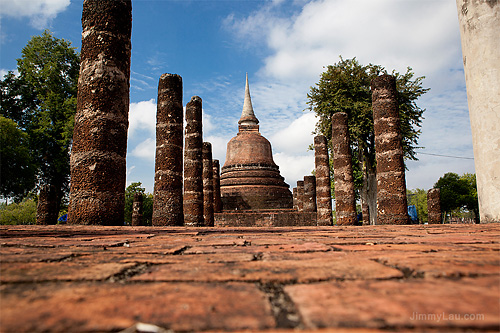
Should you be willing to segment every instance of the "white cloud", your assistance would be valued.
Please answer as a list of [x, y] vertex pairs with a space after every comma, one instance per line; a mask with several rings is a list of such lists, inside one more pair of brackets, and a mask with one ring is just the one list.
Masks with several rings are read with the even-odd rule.
[[45, 28], [53, 18], [54, 19], [60, 12], [63, 12], [70, 4], [70, 0], [8, 0], [1, 3], [2, 7], [0, 14], [2, 16], [9, 16], [17, 18], [21, 18], [26, 17], [30, 19], [30, 23], [33, 27], [41, 29]]
[[132, 151], [131, 154], [136, 157], [144, 159], [146, 159], [152, 163], [154, 163], [156, 150], [156, 140], [152, 138], [147, 138], [136, 146]]
[[150, 99], [152, 100], [137, 102], [139, 103], [131, 103], [129, 111], [129, 131], [128, 129], [129, 136], [134, 137], [134, 134], [139, 130], [145, 130], [151, 134], [155, 136], [156, 126], [156, 111], [157, 107], [155, 99]]
[[290, 188], [296, 187], [296, 181], [303, 179], [303, 177], [307, 175], [311, 175], [311, 173], [314, 169], [314, 154], [311, 150], [311, 152], [300, 155], [295, 154], [293, 155], [285, 153], [277, 153], [272, 156], [276, 164], [279, 166], [281, 175], [285, 178], [285, 182], [290, 185]]

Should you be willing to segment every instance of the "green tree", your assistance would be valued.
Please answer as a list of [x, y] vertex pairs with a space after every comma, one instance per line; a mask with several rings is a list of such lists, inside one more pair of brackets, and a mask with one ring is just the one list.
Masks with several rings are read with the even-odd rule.
[[439, 188], [440, 190], [441, 209], [445, 216], [453, 211], [458, 212], [465, 210], [473, 212], [476, 218], [479, 218], [479, 208], [477, 198], [477, 194], [475, 174], [465, 174], [461, 176], [451, 172], [444, 175], [435, 183], [434, 188]]
[[1, 110], [0, 114], [17, 122], [22, 130], [28, 135], [30, 153], [36, 165], [37, 173], [37, 185], [41, 186], [47, 184], [55, 187], [58, 203], [67, 194], [70, 174], [69, 157], [76, 106], [77, 85], [79, 69], [79, 55], [67, 40], [54, 38], [49, 31], [44, 31], [41, 36], [34, 36], [22, 50], [22, 57], [17, 60], [18, 65], [19, 77], [15, 77], [12, 73], [7, 74], [1, 84], [2, 92]]
[[5, 203], [0, 204], [0, 225], [7, 225], [30, 224], [35, 224], [36, 220], [36, 210], [37, 204], [32, 198], [26, 198], [18, 203], [14, 203], [7, 205], [3, 204]]
[[16, 201], [20, 201], [35, 185], [35, 168], [29, 150], [28, 135], [18, 128], [17, 124], [13, 120], [0, 116], [0, 195], [4, 198], [12, 198]]
[[139, 193], [143, 194], [143, 223], [146, 225], [151, 225], [152, 220], [153, 204], [153, 195], [149, 193], [145, 193], [145, 188], [141, 187], [142, 183], [140, 182], [133, 182], [126, 188], [125, 193], [125, 212], [124, 216], [125, 224], [131, 224], [132, 218], [133, 204], [134, 194]]
[[[348, 121], [356, 187], [361, 197], [363, 204], [368, 204], [371, 222], [375, 224], [376, 212], [376, 167], [374, 137], [373, 120], [371, 102], [371, 80], [380, 75], [387, 72], [382, 66], [370, 64], [365, 66], [361, 65], [355, 58], [345, 60], [341, 57], [338, 63], [327, 66], [326, 71], [321, 74], [320, 80], [307, 94], [309, 109], [315, 113], [318, 119], [316, 126], [316, 133], [326, 135], [331, 148], [331, 118], [334, 113], [345, 111], [348, 115]], [[390, 74], [395, 75], [398, 94], [399, 108], [405, 158], [416, 160], [416, 149], [424, 110], [416, 105], [416, 100], [430, 89], [422, 88], [423, 77], [414, 78], [412, 70], [408, 67], [406, 73], [402, 74], [394, 71]]]

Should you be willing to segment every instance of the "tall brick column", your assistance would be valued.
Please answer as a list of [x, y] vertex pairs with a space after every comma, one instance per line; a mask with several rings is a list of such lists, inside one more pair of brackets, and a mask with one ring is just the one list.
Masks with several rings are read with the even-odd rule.
[[428, 219], [428, 224], [441, 224], [442, 222], [442, 218], [440, 202], [440, 189], [438, 188], [433, 188], [428, 191], [427, 194]]
[[357, 225], [356, 202], [351, 152], [350, 147], [348, 124], [348, 115], [343, 112], [339, 112], [332, 115], [332, 137], [333, 161], [335, 188], [336, 213], [337, 225]]
[[132, 215], [131, 225], [134, 226], [142, 226], [143, 224], [143, 194], [139, 192], [135, 192], [137, 193], [134, 193]]
[[202, 138], [202, 99], [197, 96], [193, 96], [190, 101], [186, 106], [185, 150], [184, 155], [184, 214], [185, 224], [189, 226], [203, 226], [204, 222], [203, 213], [203, 173], [202, 150], [203, 143]]
[[176, 74], [163, 74], [160, 78], [158, 88], [157, 114], [156, 137], [156, 150], [154, 196], [152, 226], [183, 226], [182, 174], [182, 154], [183, 146], [182, 137], [183, 115], [182, 98], [183, 94], [182, 81], [182, 77]]
[[73, 137], [73, 144], [70, 162], [71, 168], [70, 202], [68, 209], [69, 222], [79, 224], [124, 225], [124, 200], [126, 172], [126, 160], [129, 102], [129, 89], [131, 42], [132, 8], [130, 0], [103, 1], [95, 0], [85, 0], [83, 4], [81, 60], [78, 87], [77, 107]]
[[406, 194], [405, 171], [403, 157], [402, 139], [397, 98], [396, 82], [395, 77], [388, 75], [381, 75], [371, 82], [376, 155], [377, 167], [377, 224], [409, 224], [409, 218], [407, 212], [407, 199]]
[[303, 207], [303, 211], [306, 212], [316, 212], [316, 177], [314, 176], [309, 175], [304, 177], [304, 184]]
[[331, 191], [330, 170], [327, 139], [324, 135], [319, 135], [314, 137], [315, 160], [316, 182], [316, 192], [317, 214], [317, 224], [320, 226], [329, 226], [333, 224], [332, 215]]
[[212, 159], [213, 171], [213, 195], [214, 209], [214, 213], [218, 213], [222, 212], [222, 204], [220, 188], [220, 164], [219, 160], [215, 159], [213, 161]]
[[57, 224], [58, 214], [60, 208], [58, 204], [59, 200], [57, 200], [58, 196], [56, 192], [55, 186], [51, 185], [45, 185], [41, 187], [39, 194], [37, 206], [36, 217], [36, 225], [50, 225]]
[[298, 182], [297, 180], [297, 209], [299, 212], [303, 211], [304, 207], [304, 182], [303, 180], [299, 180]]
[[203, 162], [203, 169], [202, 173], [203, 181], [203, 212], [204, 226], [214, 226], [214, 211], [213, 188], [213, 175], [212, 154], [212, 150], [211, 143], [207, 142], [203, 142], [202, 154]]

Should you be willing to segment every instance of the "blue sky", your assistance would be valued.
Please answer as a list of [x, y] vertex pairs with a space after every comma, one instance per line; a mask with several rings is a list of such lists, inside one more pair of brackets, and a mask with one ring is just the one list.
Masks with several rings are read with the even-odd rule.
[[[418, 76], [426, 76], [424, 86], [432, 89], [417, 103], [426, 110], [419, 144], [424, 147], [418, 155], [419, 161], [408, 161], [407, 187], [429, 189], [445, 172], [475, 172], [455, 0], [282, 0], [268, 1], [246, 0], [201, 0], [185, 1], [163, 0], [132, 0], [133, 8], [130, 113], [127, 165], [127, 183], [141, 181], [148, 192], [152, 192], [154, 180], [155, 118], [158, 79], [162, 73], [177, 73], [183, 77], [185, 105], [194, 94], [203, 98], [204, 141], [212, 142], [214, 157], [224, 163], [227, 142], [237, 133], [237, 124], [243, 105], [245, 73], [248, 72], [254, 112], [260, 121], [261, 133], [271, 141], [274, 158], [287, 182], [293, 188], [297, 181], [314, 169], [313, 153], [306, 150], [313, 140], [312, 133], [316, 120], [312, 113], [305, 111], [308, 91], [318, 81], [324, 66], [337, 62], [341, 54], [345, 59], [355, 57], [363, 64], [373, 63], [402, 72], [410, 65]], [[81, 14], [83, 1], [69, 0], [0, 0], [0, 71], [2, 75], [16, 68], [16, 60], [31, 36], [40, 34], [45, 29], [50, 29], [57, 38], [68, 39], [79, 51], [81, 42]], [[456, 158], [435, 155], [462, 157]]]

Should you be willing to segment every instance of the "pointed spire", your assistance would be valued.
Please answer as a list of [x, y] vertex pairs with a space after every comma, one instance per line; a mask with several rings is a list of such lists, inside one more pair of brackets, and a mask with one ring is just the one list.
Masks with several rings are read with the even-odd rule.
[[240, 125], [257, 125], [259, 122], [254, 113], [251, 100], [250, 94], [248, 76], [248, 72], [246, 75], [246, 80], [245, 95], [243, 109], [241, 117], [238, 123]]

